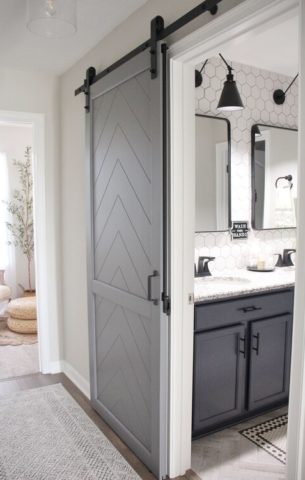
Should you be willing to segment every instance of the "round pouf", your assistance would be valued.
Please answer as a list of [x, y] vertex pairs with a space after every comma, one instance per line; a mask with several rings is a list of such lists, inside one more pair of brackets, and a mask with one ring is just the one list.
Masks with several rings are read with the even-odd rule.
[[7, 323], [8, 328], [13, 331], [19, 333], [37, 333], [37, 324], [36, 301], [36, 297], [21, 297], [23, 298], [18, 298], [11, 301], [7, 309], [9, 316]]
[[20, 320], [10, 317], [8, 317], [7, 321], [7, 325], [10, 330], [17, 333], [32, 334], [37, 333], [37, 321], [35, 320]]
[[10, 302], [7, 309], [10, 316], [17, 319], [26, 320], [36, 320], [37, 315], [36, 312], [36, 297], [28, 297], [16, 298]]

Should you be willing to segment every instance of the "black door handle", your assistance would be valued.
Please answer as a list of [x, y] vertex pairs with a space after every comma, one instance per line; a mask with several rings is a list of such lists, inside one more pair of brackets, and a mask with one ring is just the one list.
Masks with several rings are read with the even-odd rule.
[[258, 332], [257, 334], [252, 336], [256, 341], [256, 345], [254, 346], [252, 346], [252, 348], [256, 353], [257, 357], [259, 354], [260, 339], [260, 335]]
[[245, 313], [261, 310], [262, 310], [262, 307], [250, 306], [246, 307], [243, 307], [238, 309], [238, 311], [243, 311]]
[[[160, 280], [158, 271], [155, 270], [152, 275], [148, 275], [148, 287], [147, 291], [148, 293], [147, 297], [149, 301], [153, 302], [154, 306], [159, 304], [159, 297], [160, 299], [159, 292]], [[154, 282], [158, 281], [157, 282], [157, 283]]]

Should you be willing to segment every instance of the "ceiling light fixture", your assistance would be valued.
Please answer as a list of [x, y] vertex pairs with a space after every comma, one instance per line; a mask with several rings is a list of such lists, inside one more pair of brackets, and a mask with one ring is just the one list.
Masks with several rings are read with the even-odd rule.
[[202, 85], [203, 79], [202, 73], [208, 61], [208, 58], [203, 64], [203, 65], [200, 71], [196, 69], [195, 72], [195, 87], [197, 88]]
[[233, 69], [219, 52], [219, 55], [228, 68], [228, 72], [226, 81], [224, 82], [224, 86], [222, 92], [217, 108], [217, 110], [222, 111], [236, 111], [244, 109], [244, 106], [242, 101], [232, 73]]
[[293, 79], [285, 91], [281, 90], [283, 89], [278, 89], [274, 91], [273, 97], [274, 101], [277, 105], [281, 105], [285, 102], [286, 96], [287, 93], [298, 77], [299, 76], [299, 72]]
[[76, 0], [28, 0], [28, 9], [27, 13], [28, 17], [27, 22], [27, 27], [32, 33], [49, 38], [61, 38], [70, 36], [76, 33], [77, 29], [76, 24]]

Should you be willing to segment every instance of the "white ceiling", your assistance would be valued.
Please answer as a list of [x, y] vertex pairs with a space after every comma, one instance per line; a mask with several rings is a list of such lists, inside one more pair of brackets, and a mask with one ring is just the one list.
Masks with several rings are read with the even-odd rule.
[[221, 48], [223, 55], [232, 61], [283, 74], [293, 76], [298, 72], [298, 17], [295, 16], [286, 20], [279, 24], [266, 27], [258, 31], [253, 32], [245, 37], [241, 37], [233, 43]]
[[[0, 0], [0, 50], [1, 68], [8, 68], [46, 72], [61, 74], [69, 68], [111, 31], [142, 5], [148, 0], [77, 0], [78, 31], [74, 36], [64, 39], [49, 39], [39, 37], [29, 32], [26, 27], [26, 0]], [[230, 60], [293, 76], [298, 70], [298, 18], [294, 17], [286, 20], [280, 24], [269, 26], [241, 37], [233, 43], [227, 45], [220, 50]]]
[[39, 37], [29, 32], [26, 27], [26, 0], [0, 0], [0, 51], [1, 67], [22, 70], [49, 72], [60, 74], [69, 68], [104, 37], [136, 10], [148, 0], [77, 0], [78, 31], [74, 36], [64, 39], [49, 39]]

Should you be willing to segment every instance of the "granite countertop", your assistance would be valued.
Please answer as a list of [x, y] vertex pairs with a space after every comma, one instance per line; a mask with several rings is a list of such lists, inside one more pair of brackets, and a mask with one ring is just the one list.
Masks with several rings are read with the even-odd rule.
[[295, 267], [285, 267], [283, 268], [277, 268], [272, 272], [252, 272], [245, 269], [240, 269], [229, 272], [213, 272], [212, 277], [200, 277], [194, 279], [194, 299], [195, 303], [243, 295], [259, 292], [276, 290], [276, 289], [293, 287], [295, 282]]

